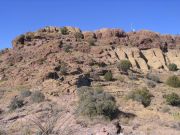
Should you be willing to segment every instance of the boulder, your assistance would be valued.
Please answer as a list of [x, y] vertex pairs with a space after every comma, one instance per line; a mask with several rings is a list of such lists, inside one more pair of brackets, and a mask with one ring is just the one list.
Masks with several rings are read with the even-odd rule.
[[180, 54], [178, 50], [169, 50], [166, 54], [167, 60], [167, 64], [173, 63], [177, 65], [178, 68], [180, 68]]
[[132, 46], [135, 46], [142, 50], [146, 50], [147, 49], [160, 47], [161, 43], [160, 34], [146, 30], [140, 30], [142, 31], [134, 32], [129, 32], [128, 35], [129, 39], [128, 40], [128, 44]]
[[95, 33], [93, 32], [83, 32], [84, 38], [86, 40], [95, 39], [96, 37]]
[[97, 38], [99, 39], [103, 39], [115, 37], [122, 37], [126, 36], [126, 35], [124, 31], [120, 29], [111, 29], [103, 28], [105, 29], [101, 29], [95, 32]]
[[75, 33], [81, 33], [81, 30], [79, 28], [68, 26], [65, 27], [67, 28], [69, 32], [74, 34]]
[[148, 61], [149, 62], [147, 62], [150, 67], [150, 68], [155, 69], [165, 68], [166, 70], [166, 65], [164, 57], [161, 50], [159, 49], [150, 49], [148, 50], [142, 51], [143, 54]]

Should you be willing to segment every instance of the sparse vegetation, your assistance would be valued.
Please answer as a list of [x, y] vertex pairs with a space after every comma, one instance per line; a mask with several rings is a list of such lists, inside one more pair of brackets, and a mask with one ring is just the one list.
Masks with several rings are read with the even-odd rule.
[[180, 80], [177, 76], [173, 75], [174, 76], [171, 76], [167, 79], [166, 84], [172, 87], [176, 88], [180, 87]]
[[18, 98], [13, 98], [13, 100], [11, 101], [9, 106], [10, 110], [14, 110], [18, 108], [22, 108], [20, 107], [24, 106], [24, 101]]
[[74, 34], [75, 38], [79, 40], [79, 39], [83, 39], [84, 37], [82, 33], [81, 32], [77, 32]]
[[112, 81], [113, 80], [113, 76], [111, 72], [109, 72], [109, 71], [105, 73], [104, 78], [106, 81]]
[[119, 75], [115, 78], [121, 82], [124, 82], [125, 80], [125, 78], [121, 75]]
[[166, 101], [169, 105], [176, 106], [180, 106], [180, 96], [179, 95], [175, 93], [171, 93], [171, 94], [166, 95], [163, 97], [167, 100]]
[[127, 96], [128, 99], [131, 99], [139, 102], [143, 104], [145, 108], [146, 107], [149, 106], [151, 102], [151, 98], [152, 96], [147, 89], [148, 88], [144, 88], [136, 90], [130, 92]]
[[168, 65], [168, 69], [171, 71], [177, 71], [178, 69], [176, 64], [172, 63]]
[[120, 71], [127, 72], [130, 68], [132, 65], [130, 61], [128, 60], [121, 60], [117, 65], [117, 67]]
[[147, 80], [147, 82], [146, 83], [149, 88], [153, 88], [157, 85], [156, 84], [155, 82], [151, 80]]
[[68, 45], [64, 45], [63, 48], [63, 50], [67, 53], [69, 53], [71, 51], [72, 47], [73, 46]]
[[31, 96], [31, 100], [36, 103], [38, 103], [44, 101], [45, 97], [44, 94], [39, 91], [36, 91], [32, 93]]
[[117, 109], [115, 98], [111, 95], [107, 93], [100, 89], [95, 89], [87, 87], [81, 87], [78, 91], [79, 100], [78, 113], [85, 116], [92, 117], [90, 118], [97, 116], [102, 116], [106, 118], [111, 119], [115, 118], [118, 110], [118, 107]]
[[151, 73], [147, 73], [146, 78], [157, 83], [160, 83], [160, 78], [156, 75]]
[[61, 33], [64, 35], [68, 35], [69, 33], [68, 29], [66, 27], [62, 27], [64, 28], [61, 28]]
[[87, 39], [89, 40], [87, 41], [90, 46], [95, 46], [96, 39], [92, 38], [91, 39]]
[[29, 97], [31, 95], [31, 91], [27, 90], [22, 90], [21, 92], [21, 96], [24, 97]]
[[138, 80], [138, 78], [136, 74], [131, 71], [129, 73], [128, 71], [128, 76], [130, 80]]
[[67, 68], [66, 64], [62, 64], [60, 68], [60, 71], [59, 71], [61, 75], [66, 75], [67, 73]]

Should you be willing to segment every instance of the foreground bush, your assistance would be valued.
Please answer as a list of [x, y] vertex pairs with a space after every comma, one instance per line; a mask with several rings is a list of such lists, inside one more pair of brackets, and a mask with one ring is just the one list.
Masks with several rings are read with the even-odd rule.
[[31, 96], [31, 100], [36, 103], [38, 103], [44, 101], [45, 97], [44, 94], [39, 91], [36, 91], [32, 93]]
[[176, 64], [173, 63], [168, 65], [168, 69], [171, 71], [177, 71], [178, 69]]
[[151, 98], [152, 96], [146, 88], [141, 89], [135, 90], [130, 92], [127, 97], [129, 99], [133, 99], [131, 100], [137, 101], [143, 104], [145, 108], [146, 107], [149, 106], [151, 102]]
[[170, 93], [172, 94], [169, 94], [165, 96], [164, 96], [166, 100], [166, 101], [169, 105], [176, 106], [180, 106], [180, 96], [179, 95], [175, 93]]
[[79, 113], [82, 115], [90, 117], [101, 116], [105, 117], [106, 118], [111, 119], [115, 118], [118, 111], [118, 107], [117, 109], [115, 98], [111, 95], [105, 92], [101, 89], [94, 89], [87, 87], [82, 87], [82, 88], [78, 90], [79, 101], [78, 112]]
[[177, 76], [173, 75], [174, 76], [170, 76], [167, 80], [166, 82], [167, 84], [168, 85], [172, 87], [176, 88], [180, 87], [180, 80]]
[[24, 101], [20, 99], [16, 98], [14, 98], [11, 102], [9, 106], [10, 110], [14, 110], [18, 108], [22, 108], [20, 107], [24, 106]]
[[107, 81], [112, 81], [113, 77], [112, 73], [110, 72], [106, 72], [104, 76], [104, 79]]
[[120, 71], [127, 72], [130, 68], [132, 66], [130, 61], [128, 60], [121, 60], [117, 65], [117, 67]]

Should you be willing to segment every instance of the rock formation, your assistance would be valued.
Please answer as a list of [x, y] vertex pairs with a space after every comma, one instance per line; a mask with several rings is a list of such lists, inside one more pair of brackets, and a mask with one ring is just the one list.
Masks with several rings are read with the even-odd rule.
[[[56, 27], [46, 27], [34, 32], [29, 32], [21, 35], [16, 38], [12, 42], [14, 48], [10, 49], [2, 50], [0, 54], [0, 79], [3, 79], [11, 81], [15, 79], [16, 80], [12, 82], [16, 84], [37, 83], [42, 83], [47, 76], [52, 77], [54, 74], [56, 79], [58, 75], [61, 76], [59, 71], [54, 71], [55, 67], [61, 66], [62, 62], [66, 64], [69, 73], [78, 68], [82, 70], [81, 72], [88, 72], [92, 70], [92, 66], [100, 63], [104, 63], [106, 65], [114, 65], [120, 60], [129, 59], [132, 64], [134, 70], [141, 70], [146, 73], [148, 70], [153, 69], [157, 70], [159, 69], [168, 70], [167, 65], [171, 63], [175, 63], [180, 69], [180, 37], [171, 35], [161, 35], [161, 34], [145, 30], [134, 32], [129, 32], [127, 33], [122, 30], [118, 29], [103, 29], [92, 32], [81, 32], [81, 30], [77, 28], [70, 27], [66, 27], [68, 34], [62, 34], [62, 28]], [[93, 42], [94, 46], [93, 44], [89, 42]]]

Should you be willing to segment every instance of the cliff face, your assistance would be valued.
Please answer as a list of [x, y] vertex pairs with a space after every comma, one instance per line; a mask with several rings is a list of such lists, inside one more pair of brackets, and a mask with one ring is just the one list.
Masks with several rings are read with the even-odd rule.
[[72, 73], [80, 69], [81, 73], [91, 72], [94, 65], [103, 63], [105, 66], [114, 65], [120, 60], [124, 59], [128, 59], [131, 61], [134, 70], [140, 70], [146, 72], [151, 69], [160, 70], [158, 69], [168, 70], [166, 66], [170, 63], [175, 63], [180, 68], [180, 36], [162, 35], [149, 31], [144, 30], [136, 32], [131, 32], [127, 33], [122, 30], [118, 29], [103, 29], [92, 32], [81, 32], [81, 30], [77, 28], [69, 27], [64, 28], [52, 27], [47, 27], [34, 32], [29, 32], [25, 34], [19, 36], [12, 41], [13, 47], [12, 49], [2, 50], [0, 53], [0, 80], [4, 79], [15, 84], [34, 83], [40, 83], [44, 81], [47, 77], [49, 73], [57, 73], [57, 68], [63, 64], [67, 65], [68, 73]]

